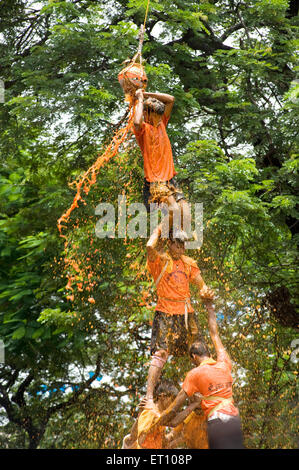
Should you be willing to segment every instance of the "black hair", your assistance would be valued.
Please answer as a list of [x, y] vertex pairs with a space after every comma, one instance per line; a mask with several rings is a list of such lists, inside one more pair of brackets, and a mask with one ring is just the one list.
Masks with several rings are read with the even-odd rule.
[[189, 349], [189, 353], [191, 358], [193, 354], [200, 356], [200, 357], [205, 356], [210, 356], [210, 353], [208, 348], [205, 342], [203, 341], [200, 341], [193, 343]]
[[152, 98], [158, 106], [157, 107], [154, 111], [153, 106], [153, 105], [148, 103], [147, 100], [144, 103], [145, 108], [149, 110], [153, 111], [157, 114], [159, 115], [163, 115], [165, 111], [165, 105], [162, 101], [155, 99], [157, 98]]
[[153, 395], [154, 399], [158, 399], [162, 394], [169, 396], [174, 396], [174, 397], [179, 393], [179, 389], [169, 380], [165, 379], [162, 379], [156, 386]]

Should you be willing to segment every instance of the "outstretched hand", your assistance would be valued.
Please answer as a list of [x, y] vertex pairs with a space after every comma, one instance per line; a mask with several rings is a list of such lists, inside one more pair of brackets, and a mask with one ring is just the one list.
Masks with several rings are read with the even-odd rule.
[[207, 301], [212, 301], [214, 298], [214, 291], [205, 285], [200, 290], [200, 294], [201, 298], [205, 300], [205, 304], [206, 302]]

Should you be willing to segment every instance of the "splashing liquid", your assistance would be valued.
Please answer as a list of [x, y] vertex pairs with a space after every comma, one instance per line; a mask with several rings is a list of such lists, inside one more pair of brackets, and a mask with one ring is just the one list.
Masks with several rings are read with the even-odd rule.
[[[87, 196], [90, 191], [92, 186], [96, 183], [97, 175], [103, 166], [111, 160], [118, 152], [120, 145], [124, 143], [131, 128], [132, 128], [135, 111], [135, 105], [130, 103], [128, 120], [126, 126], [117, 130], [105, 151], [100, 155], [92, 166], [77, 180], [69, 184], [76, 189], [76, 193], [71, 205], [66, 211], [58, 220], [57, 224], [60, 235], [65, 240], [64, 244], [65, 256], [64, 261], [67, 280], [66, 289], [71, 292], [67, 297], [70, 301], [74, 300], [74, 284], [76, 283], [80, 291], [82, 288], [82, 281], [86, 278], [86, 269], [81, 267], [79, 262], [76, 258], [70, 251], [70, 240], [67, 234], [64, 234], [63, 231], [68, 228], [68, 223], [71, 215], [74, 210], [79, 207], [79, 203], [86, 204], [84, 198], [84, 194]], [[95, 302], [92, 296], [87, 299], [91, 303]], [[87, 275], [88, 280], [91, 278], [91, 273]], [[91, 284], [88, 290], [91, 290]]]

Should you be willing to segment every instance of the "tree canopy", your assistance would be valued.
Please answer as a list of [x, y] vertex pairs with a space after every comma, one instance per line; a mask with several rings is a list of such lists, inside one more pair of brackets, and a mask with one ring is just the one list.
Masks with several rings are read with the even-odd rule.
[[[119, 448], [137, 413], [138, 400], [145, 390], [151, 325], [155, 304], [155, 290], [146, 268], [145, 238], [97, 238], [95, 228], [98, 218], [94, 210], [101, 201], [117, 205], [119, 195], [125, 195], [128, 203], [142, 202], [143, 167], [140, 151], [131, 135], [115, 157], [104, 166], [91, 190], [73, 214], [68, 230], [71, 253], [67, 253], [56, 222], [73, 200], [74, 191], [69, 184], [89, 168], [111, 140], [114, 133], [127, 118], [127, 105], [116, 77], [124, 60], [136, 54], [138, 29], [143, 22], [147, 0], [105, 0], [42, 1], [2, 0], [0, 27], [0, 77], [3, 90], [0, 106], [0, 257], [0, 340], [4, 343], [5, 359], [0, 366], [0, 448]], [[298, 336], [297, 219], [298, 129], [299, 83], [297, 79], [298, 21], [296, 1], [278, 0], [219, 1], [151, 0], [146, 24], [143, 50], [149, 90], [174, 94], [175, 104], [168, 127], [179, 181], [190, 202], [203, 202], [203, 246], [189, 253], [196, 259], [206, 283], [215, 290], [220, 333], [234, 362], [235, 398], [240, 410], [247, 448], [294, 448], [296, 444], [296, 340]], [[65, 258], [70, 255], [79, 259], [85, 273], [77, 283], [72, 301], [67, 294]], [[180, 383], [191, 365], [185, 357], [176, 362], [170, 360], [165, 369], [165, 375]], [[209, 343], [206, 314], [200, 300], [194, 298], [198, 318]]]

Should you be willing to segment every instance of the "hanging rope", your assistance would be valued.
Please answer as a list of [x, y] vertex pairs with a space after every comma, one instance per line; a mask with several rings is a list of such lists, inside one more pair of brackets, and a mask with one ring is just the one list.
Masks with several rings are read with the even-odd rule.
[[148, 0], [146, 10], [144, 21], [143, 26], [143, 27], [145, 31], [145, 27], [146, 23], [149, 10], [149, 8], [150, 0]]
[[131, 60], [124, 62], [125, 66], [123, 70], [119, 73], [118, 78], [121, 85], [124, 91], [125, 95], [125, 101], [129, 102], [131, 106], [133, 103], [133, 98], [137, 89], [140, 88], [146, 88], [147, 83], [147, 79], [142, 62], [142, 50], [144, 39], [145, 28], [149, 10], [150, 0], [148, 0], [145, 13], [144, 21], [140, 28], [138, 36], [139, 40], [138, 48], [136, 53]]

